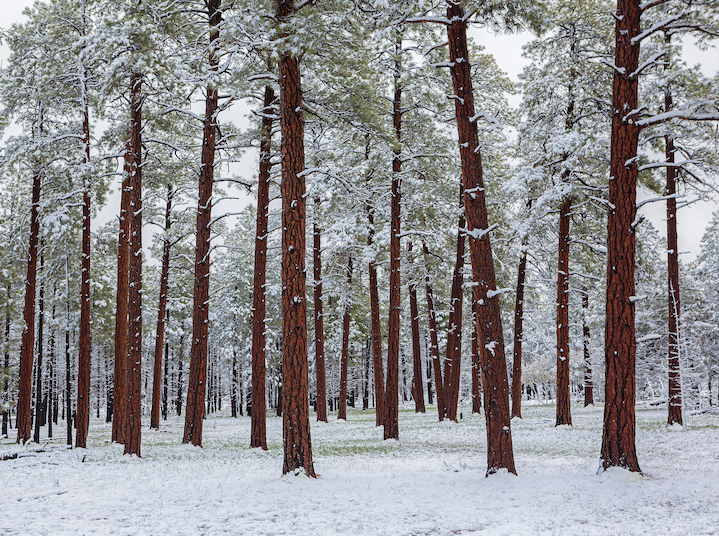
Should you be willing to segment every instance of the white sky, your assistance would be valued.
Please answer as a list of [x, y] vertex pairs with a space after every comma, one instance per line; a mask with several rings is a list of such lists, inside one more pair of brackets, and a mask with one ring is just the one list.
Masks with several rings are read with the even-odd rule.
[[[485, 31], [474, 28], [469, 31], [474, 40], [483, 45], [487, 52], [494, 55], [498, 64], [514, 81], [518, 81], [518, 75], [527, 62], [521, 55], [521, 46], [531, 38], [530, 34], [509, 35], [491, 34]], [[701, 238], [713, 211], [719, 210], [719, 203], [715, 202], [699, 202], [692, 204], [691, 208], [680, 211], [678, 217], [680, 252], [686, 252], [682, 260], [693, 260], [699, 252]], [[685, 48], [684, 58], [690, 65], [701, 64], [705, 74], [713, 75], [719, 72], [719, 54], [715, 49], [704, 53], [690, 43]], [[32, 0], [0, 0], [2, 7], [0, 14], [0, 28], [6, 28], [24, 18], [21, 13], [25, 7], [32, 5]], [[665, 203], [657, 202], [644, 205], [641, 211], [654, 225], [664, 237], [666, 233], [665, 216]], [[96, 223], [102, 223], [114, 217], [115, 209], [112, 205], [117, 205], [119, 201], [110, 196], [108, 200], [110, 204]], [[249, 154], [246, 160], [244, 175], [252, 175], [255, 171]], [[6, 61], [9, 52], [5, 46], [0, 46], [0, 62]], [[639, 191], [638, 196], [640, 200], [656, 195]], [[516, 106], [520, 98], [512, 97], [511, 103]]]

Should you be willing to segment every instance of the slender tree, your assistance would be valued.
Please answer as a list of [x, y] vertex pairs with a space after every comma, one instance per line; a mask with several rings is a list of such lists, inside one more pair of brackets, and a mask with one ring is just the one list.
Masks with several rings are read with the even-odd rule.
[[[432, 288], [430, 284], [429, 272], [427, 269], [425, 279], [425, 286], [427, 303], [428, 319], [428, 324], [430, 335], [430, 349], [435, 377], [435, 384], [437, 399], [438, 418], [441, 422], [446, 416], [447, 412], [444, 391], [444, 383], [442, 375], [442, 369], [440, 361], [437, 328], [436, 315]], [[426, 263], [429, 252], [427, 245], [423, 243], [423, 250]]]
[[[415, 404], [415, 412], [422, 413], [426, 412], [425, 406], [420, 341], [419, 316], [418, 306], [417, 302], [416, 279], [412, 276], [409, 283], [409, 296], [411, 323], [413, 358], [413, 388]], [[412, 243], [408, 242], [408, 251], [411, 255], [412, 249]], [[410, 255], [409, 259], [410, 265], [413, 262]]]
[[315, 364], [316, 376], [316, 412], [318, 421], [328, 422], [327, 409], [326, 376], [324, 336], [324, 325], [322, 295], [321, 236], [321, 231], [318, 224], [319, 198], [315, 197], [314, 201], [315, 209], [315, 219], [313, 227], [313, 272], [314, 282], [313, 287], [314, 309]]
[[340, 387], [338, 409], [338, 419], [346, 420], [347, 402], [347, 382], [349, 354], [349, 346], [351, 302], [352, 268], [352, 257], [350, 253], [348, 258], [347, 273], [347, 290], [345, 296], [345, 303], [343, 317], [342, 345], [340, 367]]
[[527, 241], [523, 240], [520, 256], [517, 279], [514, 322], [514, 335], [513, 358], [512, 381], [512, 404], [511, 417], [515, 417], [522, 418], [521, 412], [522, 392], [522, 353], [523, 331], [524, 297], [526, 275], [527, 253]]
[[44, 355], [43, 348], [44, 320], [44, 310], [45, 306], [44, 291], [45, 284], [44, 275], [44, 240], [41, 240], [40, 251], [40, 284], [38, 304], [37, 357], [35, 376], [35, 393], [36, 397], [33, 442], [40, 443], [40, 429], [43, 424], [42, 412], [43, 402], [43, 359]]
[[[372, 355], [375, 393], [375, 402], [376, 426], [382, 425], [384, 421], [384, 402], [385, 398], [384, 389], [384, 374], [382, 358], [382, 338], [380, 320], [380, 310], [376, 263], [373, 258], [369, 263], [368, 270], [370, 301], [370, 312]], [[373, 246], [375, 230], [374, 223], [374, 208], [368, 200], [366, 207], [369, 222], [367, 242], [368, 248]]]

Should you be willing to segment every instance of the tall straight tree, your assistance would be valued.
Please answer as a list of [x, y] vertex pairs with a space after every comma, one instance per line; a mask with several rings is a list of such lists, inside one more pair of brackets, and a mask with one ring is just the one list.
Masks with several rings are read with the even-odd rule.
[[128, 269], [128, 305], [127, 360], [126, 370], [127, 382], [127, 409], [124, 442], [124, 454], [141, 456], [141, 423], [142, 411], [141, 406], [142, 384], [141, 368], [142, 350], [142, 108], [143, 104], [142, 87], [142, 75], [134, 72], [131, 78], [130, 98], [131, 108], [131, 137], [132, 157], [129, 182], [131, 193], [128, 213], [129, 223], [129, 239], [130, 243]]
[[511, 417], [516, 417], [521, 418], [522, 386], [521, 380], [522, 370], [523, 315], [524, 313], [524, 296], [526, 275], [527, 253], [527, 242], [523, 239], [518, 270], [515, 305], [514, 328], [513, 362], [512, 385], [512, 402]]
[[[435, 386], [437, 398], [438, 419], [441, 421], [446, 417], [447, 412], [444, 391], [444, 384], [439, 352], [436, 315], [434, 302], [433, 291], [430, 282], [429, 271], [426, 269], [425, 283], [428, 317], [428, 326], [430, 334], [430, 350], [435, 378]], [[423, 245], [425, 264], [429, 255], [428, 247], [425, 242]]]
[[[281, 191], [282, 203], [282, 258], [281, 263], [283, 332], [282, 345], [282, 389], [283, 449], [284, 453], [283, 474], [300, 471], [311, 477], [316, 477], [312, 458], [308, 398], [308, 369], [306, 310], [305, 249], [305, 229], [306, 223], [305, 184], [304, 123], [302, 111], [303, 99], [299, 58], [282, 48], [279, 55], [280, 106], [282, 171]], [[275, 16], [280, 25], [279, 38], [288, 37], [288, 28], [296, 10], [293, 0], [275, 0]]]
[[[377, 268], [374, 258], [369, 263], [368, 270], [370, 301], [370, 314], [372, 349], [373, 371], [375, 391], [375, 404], [376, 426], [382, 425], [384, 421], [384, 374], [382, 358], [382, 338], [380, 320], [380, 310], [377, 273]], [[375, 233], [374, 220], [374, 208], [368, 199], [366, 206], [368, 218], [368, 232], [367, 243], [368, 247], [372, 247]]]
[[347, 388], [348, 374], [349, 346], [351, 302], [352, 268], [352, 257], [350, 253], [348, 258], [347, 273], [347, 290], [345, 296], [345, 304], [343, 316], [342, 346], [340, 368], [340, 388], [338, 408], [338, 419], [346, 420], [347, 416]]
[[[562, 202], [560, 209], [558, 236], [558, 255], [556, 317], [557, 357], [556, 365], [557, 369], [557, 384], [556, 425], [572, 425], [571, 416], [569, 354], [569, 245], [570, 213], [572, 201], [571, 197], [566, 197]], [[567, 179], [569, 172], [563, 175], [563, 180]]]
[[314, 326], [315, 348], [316, 392], [316, 405], [317, 421], [328, 422], [327, 409], [326, 378], [323, 311], [322, 292], [321, 236], [321, 231], [318, 224], [320, 200], [316, 196], [314, 200], [315, 210], [315, 220], [313, 226], [313, 272]]
[[252, 393], [251, 430], [250, 447], [266, 449], [266, 407], [265, 378], [266, 360], [265, 317], [266, 313], [265, 298], [266, 294], [265, 290], [267, 257], [267, 245], [269, 198], [269, 186], [271, 166], [271, 145], [272, 127], [274, 111], [272, 107], [275, 100], [274, 92], [271, 86], [266, 85], [264, 92], [260, 146], [255, 246], [253, 285], [252, 334]]
[[[419, 313], [417, 300], [416, 279], [412, 276], [409, 283], [409, 293], [411, 324], [413, 356], [413, 388], [415, 404], [415, 412], [422, 413], [426, 413], [424, 398], [424, 391], [420, 345]], [[408, 251], [411, 255], [412, 249], [412, 242], [408, 243]], [[412, 263], [411, 256], [408, 261]]]
[[[206, 377], [207, 373], [209, 286], [212, 193], [214, 177], [214, 165], [217, 127], [218, 95], [217, 89], [212, 83], [208, 83], [206, 90], [205, 112], [203, 134], [197, 215], [193, 320], [193, 335], [191, 347], [190, 375], [187, 395], [186, 414], [183, 443], [191, 443], [196, 446], [202, 446], [202, 428], [205, 410]], [[211, 72], [217, 71], [219, 62], [217, 51], [219, 35], [219, 25], [221, 21], [220, 0], [208, 0], [206, 4], [209, 23], [209, 68]]]

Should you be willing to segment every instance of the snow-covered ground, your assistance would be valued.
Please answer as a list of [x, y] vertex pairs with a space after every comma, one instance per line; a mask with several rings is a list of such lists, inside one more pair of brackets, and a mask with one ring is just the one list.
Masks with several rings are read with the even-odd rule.
[[[512, 422], [516, 464], [519, 476], [500, 474], [485, 478], [486, 462], [484, 416], [467, 416], [460, 423], [436, 422], [436, 410], [417, 416], [408, 408], [400, 413], [400, 441], [382, 441], [382, 428], [375, 428], [373, 413], [350, 413], [349, 422], [311, 423], [317, 480], [299, 476], [282, 477], [281, 419], [268, 418], [268, 452], [249, 449], [249, 418], [209, 417], [204, 424], [204, 449], [181, 445], [182, 421], [170, 420], [158, 431], [143, 430], [142, 459], [122, 456], [122, 446], [109, 444], [110, 426], [93, 421], [87, 450], [53, 450], [39, 455], [0, 462], [0, 535], [217, 535], [221, 534], [250, 535], [538, 535], [719, 534], [719, 414], [690, 415], [687, 431], [665, 428], [665, 410], [638, 409], [637, 446], [644, 477], [619, 470], [598, 474], [602, 409], [573, 407], [574, 426], [554, 428], [554, 406], [524, 407], [525, 419]], [[5, 438], [0, 454], [18, 449]]]

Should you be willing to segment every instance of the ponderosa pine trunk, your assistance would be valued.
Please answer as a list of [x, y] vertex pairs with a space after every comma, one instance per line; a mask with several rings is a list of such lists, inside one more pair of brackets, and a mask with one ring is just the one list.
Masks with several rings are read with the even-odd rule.
[[11, 300], [11, 286], [8, 282], [7, 287], [7, 296], [5, 326], [4, 357], [4, 366], [5, 374], [3, 382], [3, 400], [5, 403], [5, 410], [2, 415], [2, 437], [8, 437], [9, 433], [8, 428], [9, 428], [10, 406], [9, 402], [10, 398], [9, 393], [9, 378], [10, 356], [9, 348], [10, 342], [11, 312], [10, 306]]
[[521, 412], [522, 396], [522, 359], [523, 325], [524, 296], [526, 276], [527, 249], [527, 241], [523, 240], [520, 260], [518, 270], [515, 305], [514, 326], [513, 364], [512, 379], [512, 400], [511, 417], [515, 417], [522, 418]]
[[[665, 139], [666, 175], [667, 216], [667, 257], [668, 279], [668, 425], [683, 423], [682, 412], [682, 396], [680, 366], [680, 299], [678, 251], [677, 220], [676, 192], [676, 186], [675, 147], [673, 134], [666, 134]], [[667, 87], [665, 91], [665, 112], [671, 111], [673, 107], [671, 87]], [[665, 41], [668, 47], [670, 43], [671, 34], [666, 34]], [[665, 70], [670, 66], [665, 62]]]
[[401, 64], [400, 57], [402, 46], [402, 34], [398, 33], [395, 45], [395, 57], [393, 113], [393, 125], [395, 134], [391, 192], [391, 218], [389, 307], [387, 372], [384, 407], [384, 439], [399, 439], [398, 414], [399, 347], [401, 297], [400, 286], [401, 282], [400, 267], [400, 242], [401, 180], [402, 162], [401, 158], [402, 120], [402, 89], [400, 83]]
[[[409, 293], [411, 324], [413, 359], [413, 387], [415, 406], [415, 412], [420, 413], [425, 413], [424, 388], [420, 343], [419, 314], [417, 300], [416, 284], [416, 279], [412, 276], [409, 283]], [[412, 250], [412, 243], [408, 242], [408, 250], [411, 254]], [[412, 264], [411, 255], [408, 260]]]
[[38, 212], [40, 199], [42, 173], [37, 168], [34, 172], [33, 182], [28, 253], [27, 274], [25, 282], [25, 296], [23, 317], [24, 325], [21, 341], [18, 405], [17, 406], [16, 424], [18, 432], [17, 443], [24, 443], [30, 440], [32, 428], [32, 410], [31, 406], [33, 363], [34, 357], [36, 279], [38, 252], [39, 222]]
[[[162, 407], [161, 412], [163, 420], [167, 420], [168, 416], [169, 386], [169, 341], [165, 338], [164, 349], [164, 372], [163, 377], [162, 400]], [[165, 326], [167, 326], [169, 319], [169, 312], [167, 312], [165, 320]]]
[[328, 422], [327, 409], [326, 376], [324, 339], [324, 327], [322, 293], [321, 237], [321, 231], [317, 221], [319, 217], [319, 198], [315, 198], [315, 222], [313, 228], [313, 272], [314, 282], [313, 287], [314, 309], [315, 363], [316, 377], [316, 405], [317, 421]]
[[[311, 446], [308, 397], [308, 362], [306, 312], [305, 239], [306, 222], [305, 189], [304, 121], [302, 111], [302, 91], [299, 59], [284, 50], [279, 56], [279, 69], [282, 142], [281, 146], [282, 166], [281, 194], [282, 200], [282, 259], [281, 263], [283, 335], [282, 340], [282, 391], [283, 447], [284, 455], [283, 474], [300, 471], [311, 477], [315, 477]], [[276, 18], [283, 23], [292, 18], [295, 8], [293, 0], [275, 0]]]
[[350, 254], [348, 259], [347, 274], [347, 291], [345, 297], [345, 305], [343, 317], [342, 347], [341, 351], [340, 370], [340, 387], [338, 409], [338, 419], [346, 420], [347, 398], [347, 386], [349, 351], [349, 340], [351, 301], [352, 269], [352, 258]]
[[582, 294], [583, 326], [583, 354], [585, 370], [584, 375], [584, 407], [590, 405], [594, 405], [593, 390], [592, 367], [591, 363], [589, 343], [590, 343], [590, 328], [588, 322], [588, 318], [589, 302], [587, 289], [584, 287]]
[[172, 185], [168, 184], [166, 206], [161, 273], [157, 328], [154, 353], [152, 402], [150, 424], [150, 428], [159, 429], [162, 382], [162, 363], [165, 333], [165, 323], [167, 316], [167, 301], [170, 255], [170, 244], [169, 233], [171, 225], [171, 213], [173, 193]]
[[449, 0], [447, 16], [450, 22], [447, 28], [457, 125], [461, 160], [465, 210], [474, 279], [477, 283], [474, 298], [477, 302], [477, 325], [481, 338], [480, 343], [488, 350], [482, 352], [482, 373], [485, 399], [488, 463], [487, 474], [494, 473], [502, 469], [515, 473], [510, 423], [509, 392], [499, 300], [496, 294], [496, 281], [489, 234], [488, 217], [485, 196], [482, 165], [477, 127], [474, 118], [473, 92], [466, 34], [467, 23], [461, 3]]
[[128, 309], [127, 354], [126, 374], [127, 378], [127, 403], [126, 426], [124, 440], [124, 454], [141, 456], [142, 378], [141, 374], [142, 346], [142, 105], [142, 74], [133, 74], [131, 78], [131, 137], [132, 157], [129, 182], [131, 193], [128, 215], [130, 221], [129, 234]]
[[44, 251], [44, 238], [40, 245], [40, 284], [38, 304], [38, 311], [37, 360], [35, 368], [35, 393], [36, 397], [35, 404], [35, 414], [33, 440], [36, 444], [40, 442], [40, 429], [43, 424], [43, 369], [43, 339], [44, 317]]
[[266, 342], [265, 334], [266, 298], [265, 286], [266, 280], [268, 222], [269, 198], [269, 186], [271, 166], [271, 139], [275, 97], [272, 86], [265, 86], [262, 116], [262, 126], [260, 144], [255, 249], [253, 284], [252, 341], [252, 384], [251, 399], [252, 403], [250, 447], [267, 450], [266, 439]]
[[[218, 89], [208, 82], [206, 93], [200, 175], [199, 179], [196, 227], [196, 246], [193, 318], [193, 333], [191, 347], [190, 375], [188, 385], [183, 443], [191, 443], [195, 446], [202, 446], [202, 434], [205, 405], [208, 347], [210, 251], [212, 194], [214, 178], [214, 165], [217, 128]], [[217, 41], [219, 37], [218, 25], [221, 21], [220, 0], [208, 0], [206, 4], [209, 21], [209, 69], [216, 72], [219, 61], [216, 54]]]
[[127, 414], [127, 350], [129, 275], [129, 251], [130, 237], [129, 233], [131, 216], [130, 211], [131, 185], [130, 180], [132, 156], [132, 139], [130, 134], [127, 141], [124, 162], [124, 172], [121, 190], [121, 198], [119, 220], [118, 256], [115, 329], [115, 358], [114, 367], [112, 441], [124, 445]]
[[[76, 434], [76, 448], [86, 448], [89, 423], [89, 409], [91, 358], [91, 343], [90, 320], [91, 307], [90, 284], [91, 232], [90, 178], [86, 174], [83, 178], [82, 235], [82, 243], [80, 311], [78, 373], [77, 425]], [[83, 79], [83, 155], [85, 167], [89, 170], [90, 162], [90, 134], [87, 89], [85, 79]]]
[[635, 445], [635, 373], [636, 350], [635, 319], [635, 283], [634, 278], [635, 248], [636, 188], [638, 175], [637, 156], [639, 132], [635, 116], [630, 112], [638, 109], [638, 79], [634, 73], [638, 70], [640, 46], [638, 41], [633, 41], [641, 31], [641, 9], [639, 0], [618, 0], [615, 18], [615, 66], [613, 83], [611, 144], [607, 246], [608, 254], [606, 296], [605, 337], [605, 404], [603, 434], [601, 452], [601, 464], [604, 469], [614, 466], [623, 467], [636, 472], [640, 472]]
[[[556, 419], [555, 425], [571, 425], [570, 373], [569, 366], [569, 235], [570, 222], [571, 197], [567, 197], [563, 201], [560, 208], [558, 240], [557, 299], [556, 305], [557, 369], [556, 382], [557, 386]], [[564, 172], [563, 179], [568, 178], [568, 172]]]
[[[442, 375], [442, 369], [440, 360], [437, 329], [436, 314], [433, 296], [433, 291], [430, 282], [429, 271], [426, 269], [425, 283], [428, 317], [428, 326], [430, 334], [430, 350], [435, 378], [435, 386], [437, 401], [438, 418], [440, 422], [445, 419], [447, 412], [444, 391], [444, 381]], [[427, 245], [423, 243], [423, 251], [425, 259], [425, 265], [429, 252]]]
[[71, 371], [70, 342], [70, 323], [69, 280], [68, 259], [66, 255], [65, 260], [65, 288], [66, 292], [65, 343], [65, 405], [66, 431], [66, 443], [68, 447], [72, 448], [72, 394]]
[[[384, 374], [382, 358], [382, 338], [380, 320], [380, 312], [377, 273], [376, 262], [373, 260], [369, 262], [368, 273], [369, 281], [372, 357], [373, 362], [375, 397], [376, 426], [383, 425], [384, 407]], [[368, 217], [369, 226], [367, 243], [370, 248], [373, 244], [373, 240], [375, 232], [374, 223], [374, 209], [368, 201], [366, 206]]]

